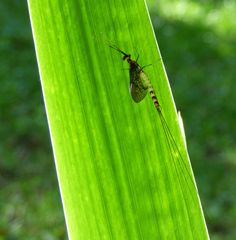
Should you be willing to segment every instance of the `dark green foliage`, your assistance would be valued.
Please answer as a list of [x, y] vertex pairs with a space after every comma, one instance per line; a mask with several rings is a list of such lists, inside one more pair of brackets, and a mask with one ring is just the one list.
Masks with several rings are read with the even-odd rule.
[[[213, 239], [234, 239], [236, 236], [236, 214], [234, 210], [236, 202], [236, 179], [235, 177], [236, 165], [235, 135], [236, 136], [235, 124], [236, 110], [235, 105], [236, 97], [235, 92], [236, 58], [235, 54], [236, 50], [236, 29], [231, 29], [231, 32], [225, 30], [225, 34], [217, 33], [214, 28], [207, 27], [202, 24], [193, 23], [159, 17], [154, 12], [150, 14], [158, 20], [155, 28], [162, 55], [172, 87], [177, 106], [181, 112], [184, 120], [189, 152], [201, 198], [202, 204], [210, 234]], [[205, 7], [209, 8], [209, 4]]]
[[0, 120], [1, 124], [0, 131], [1, 142], [0, 149], [0, 239], [49, 239], [61, 239], [65, 234], [65, 229], [63, 215], [58, 190], [57, 183], [49, 137], [41, 89], [39, 80], [30, 24], [26, 2], [15, 0], [13, 1], [1, 1], [0, 6], [0, 27], [1, 31], [0, 48], [0, 57], [1, 61], [0, 70], [1, 87], [0, 88]]

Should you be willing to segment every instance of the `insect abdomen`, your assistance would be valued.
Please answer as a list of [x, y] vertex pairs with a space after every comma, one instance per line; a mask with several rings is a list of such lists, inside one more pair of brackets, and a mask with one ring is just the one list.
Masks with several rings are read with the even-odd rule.
[[148, 90], [150, 94], [151, 97], [156, 109], [159, 110], [160, 108], [160, 106], [154, 91], [153, 87], [152, 86], [148, 88]]

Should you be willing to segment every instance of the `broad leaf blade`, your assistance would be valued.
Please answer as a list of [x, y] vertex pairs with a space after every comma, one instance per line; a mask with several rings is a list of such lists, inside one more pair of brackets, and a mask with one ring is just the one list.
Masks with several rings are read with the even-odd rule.
[[[170, 90], [144, 1], [116, 1], [112, 3], [103, 0], [91, 1], [74, 0], [66, 1], [29, 0], [29, 6], [35, 43], [50, 131], [68, 231], [70, 239], [207, 239], [208, 236], [196, 190], [194, 186], [183, 140], [181, 136]], [[139, 105], [133, 102], [128, 92], [129, 82], [128, 71], [121, 69], [129, 66], [122, 62], [122, 56], [108, 46], [111, 42], [135, 58], [139, 52], [141, 66], [153, 63], [152, 67], [145, 69], [153, 84], [162, 108], [164, 118], [167, 124], [165, 128], [149, 97], [146, 97]]]

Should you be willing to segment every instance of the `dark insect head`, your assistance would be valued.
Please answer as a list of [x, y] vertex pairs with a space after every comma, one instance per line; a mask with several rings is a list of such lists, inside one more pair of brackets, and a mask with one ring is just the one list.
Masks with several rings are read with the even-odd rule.
[[129, 54], [125, 54], [122, 59], [125, 61], [126, 59], [127, 61], [130, 60], [131, 56], [130, 54]]
[[108, 46], [114, 49], [124, 55], [122, 59], [125, 61], [125, 60], [129, 61], [131, 59], [131, 55], [129, 54], [127, 54], [114, 45], [112, 46], [110, 45]]

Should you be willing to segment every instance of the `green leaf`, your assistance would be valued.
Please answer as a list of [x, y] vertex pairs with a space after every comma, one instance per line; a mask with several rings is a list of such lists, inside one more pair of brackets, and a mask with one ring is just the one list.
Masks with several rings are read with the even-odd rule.
[[[29, 7], [40, 74], [59, 182], [68, 232], [70, 239], [207, 239], [208, 235], [183, 139], [179, 126], [172, 97], [145, 3], [141, 0], [135, 1], [75, 0], [65, 1], [29, 0]], [[129, 75], [127, 62], [122, 62], [122, 55], [110, 48], [108, 44], [114, 44], [131, 55], [134, 60], [139, 53], [139, 62], [141, 66], [153, 64], [144, 69], [153, 85], [161, 106], [162, 115], [158, 114], [149, 95], [139, 104], [133, 102], [129, 94]]]

